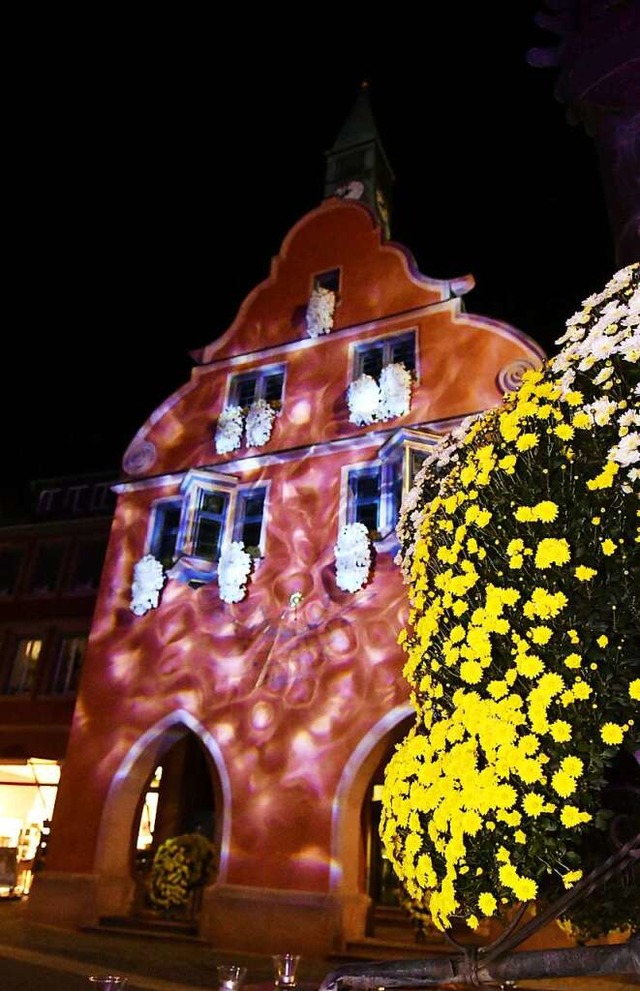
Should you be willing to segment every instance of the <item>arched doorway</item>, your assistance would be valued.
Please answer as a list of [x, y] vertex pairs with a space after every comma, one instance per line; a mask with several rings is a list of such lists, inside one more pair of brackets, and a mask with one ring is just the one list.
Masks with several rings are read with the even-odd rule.
[[366, 892], [370, 899], [370, 907], [367, 926], [367, 935], [383, 938], [400, 939], [404, 937], [413, 938], [413, 926], [410, 918], [401, 905], [399, 882], [384, 851], [379, 830], [381, 814], [381, 795], [385, 769], [397, 745], [407, 734], [414, 721], [413, 715], [405, 718], [390, 730], [384, 739], [384, 750], [371, 777], [362, 803], [361, 822], [365, 860], [365, 880]]
[[148, 729], [130, 748], [113, 777], [102, 815], [96, 851], [95, 870], [98, 879], [96, 909], [98, 917], [124, 917], [138, 912], [143, 902], [136, 879], [139, 867], [137, 851], [148, 795], [155, 792], [157, 803], [152, 825], [147, 820], [147, 847], [156, 846], [176, 830], [199, 828], [209, 834], [214, 844], [219, 863], [218, 880], [225, 878], [228, 855], [231, 798], [229, 780], [223, 756], [215, 738], [188, 712], [177, 709]]
[[[172, 728], [170, 747], [164, 751], [142, 790], [135, 816], [131, 840], [132, 871], [135, 884], [135, 894], [132, 905], [132, 915], [143, 915], [154, 910], [148, 896], [148, 879], [156, 851], [166, 840], [187, 834], [200, 834], [212, 842], [216, 850], [220, 850], [222, 796], [217, 773], [211, 757], [196, 734], [187, 728]], [[201, 894], [200, 890], [185, 907], [184, 917], [191, 918], [197, 915]]]

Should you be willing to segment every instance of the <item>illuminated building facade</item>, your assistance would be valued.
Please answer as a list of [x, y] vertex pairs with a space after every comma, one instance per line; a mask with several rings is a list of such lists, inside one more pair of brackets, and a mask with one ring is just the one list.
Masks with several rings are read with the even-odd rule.
[[302, 952], [326, 953], [365, 933], [375, 885], [371, 795], [381, 764], [410, 714], [398, 633], [406, 618], [406, 593], [394, 559], [398, 546], [394, 528], [402, 497], [434, 440], [468, 415], [494, 405], [543, 356], [537, 344], [503, 323], [466, 312], [461, 297], [474, 285], [471, 277], [440, 281], [420, 275], [407, 249], [387, 239], [391, 174], [363, 91], [328, 158], [325, 200], [289, 231], [268, 277], [250, 293], [227, 331], [196, 354], [192, 377], [144, 423], [125, 455], [113, 525], [54, 817], [46, 870], [38, 876], [29, 904], [30, 917], [77, 925], [141, 910], [141, 883], [135, 867], [145, 862], [141, 826], [154, 846], [170, 835], [199, 829], [212, 837], [219, 851], [218, 877], [203, 892], [197, 918], [198, 932], [221, 948], [273, 951], [285, 943]]

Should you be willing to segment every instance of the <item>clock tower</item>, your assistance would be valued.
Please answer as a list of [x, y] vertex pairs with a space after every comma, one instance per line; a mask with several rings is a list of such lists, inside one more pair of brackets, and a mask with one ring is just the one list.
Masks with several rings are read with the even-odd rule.
[[394, 176], [381, 143], [371, 108], [367, 83], [363, 83], [353, 107], [342, 128], [332, 149], [326, 153], [325, 198], [336, 196], [359, 200], [372, 208], [387, 238], [390, 236], [390, 214], [391, 192], [394, 181]]

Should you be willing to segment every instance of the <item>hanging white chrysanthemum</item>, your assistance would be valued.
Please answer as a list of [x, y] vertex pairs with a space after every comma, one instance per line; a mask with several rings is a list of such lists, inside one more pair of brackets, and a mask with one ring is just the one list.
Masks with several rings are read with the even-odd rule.
[[270, 438], [275, 417], [275, 411], [270, 404], [263, 399], [256, 399], [251, 405], [247, 414], [245, 429], [247, 447], [258, 447], [264, 445]]
[[378, 416], [379, 420], [387, 420], [407, 414], [410, 408], [411, 388], [411, 375], [402, 363], [392, 363], [383, 368], [380, 377], [380, 405]]
[[335, 293], [330, 289], [319, 286], [314, 289], [307, 306], [305, 319], [308, 336], [313, 338], [330, 333], [333, 327], [333, 319], [335, 310], [336, 298]]
[[359, 426], [368, 425], [377, 420], [380, 403], [380, 390], [378, 384], [372, 376], [363, 373], [359, 378], [353, 381], [348, 387], [347, 399], [350, 412], [349, 420]]
[[160, 592], [165, 582], [165, 575], [161, 564], [152, 554], [146, 554], [135, 565], [131, 590], [132, 594], [130, 608], [133, 613], [139, 616], [143, 615], [149, 610], [158, 606]]
[[365, 583], [368, 577], [371, 565], [371, 556], [370, 543], [367, 529], [363, 523], [355, 522], [341, 527], [335, 547], [336, 573], [337, 585], [343, 590], [353, 592], [359, 590]]
[[229, 406], [222, 411], [218, 419], [215, 436], [216, 453], [223, 454], [238, 449], [241, 443], [243, 424], [243, 412], [241, 407], [237, 406]]
[[241, 601], [246, 592], [246, 583], [251, 569], [252, 559], [245, 550], [243, 541], [233, 541], [222, 552], [218, 564], [218, 578], [219, 592], [221, 600], [227, 603], [233, 603]]

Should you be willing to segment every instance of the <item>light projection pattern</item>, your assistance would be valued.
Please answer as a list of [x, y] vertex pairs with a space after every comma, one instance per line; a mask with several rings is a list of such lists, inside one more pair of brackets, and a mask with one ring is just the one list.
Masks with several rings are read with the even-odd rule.
[[[401, 575], [389, 553], [378, 553], [373, 577], [357, 596], [340, 589], [336, 581], [334, 549], [343, 453], [312, 459], [282, 462], [243, 479], [250, 484], [271, 484], [265, 553], [243, 600], [230, 604], [221, 602], [216, 582], [196, 588], [168, 581], [151, 624], [113, 623], [123, 608], [119, 576], [126, 574], [145, 535], [154, 493], [145, 489], [121, 497], [114, 523], [114, 541], [119, 551], [110, 556], [92, 639], [94, 667], [87, 667], [76, 716], [77, 748], [93, 760], [97, 789], [120, 764], [124, 748], [177, 708], [185, 709], [212, 734], [223, 753], [234, 801], [228, 883], [255, 884], [258, 876], [266, 886], [323, 891], [329, 877], [331, 813], [334, 792], [353, 747], [384, 713], [406, 701], [406, 687], [401, 678], [402, 653], [395, 640], [405, 618], [405, 596]], [[109, 716], [96, 731], [96, 707], [109, 706]], [[93, 695], [92, 710], [84, 708]]]

